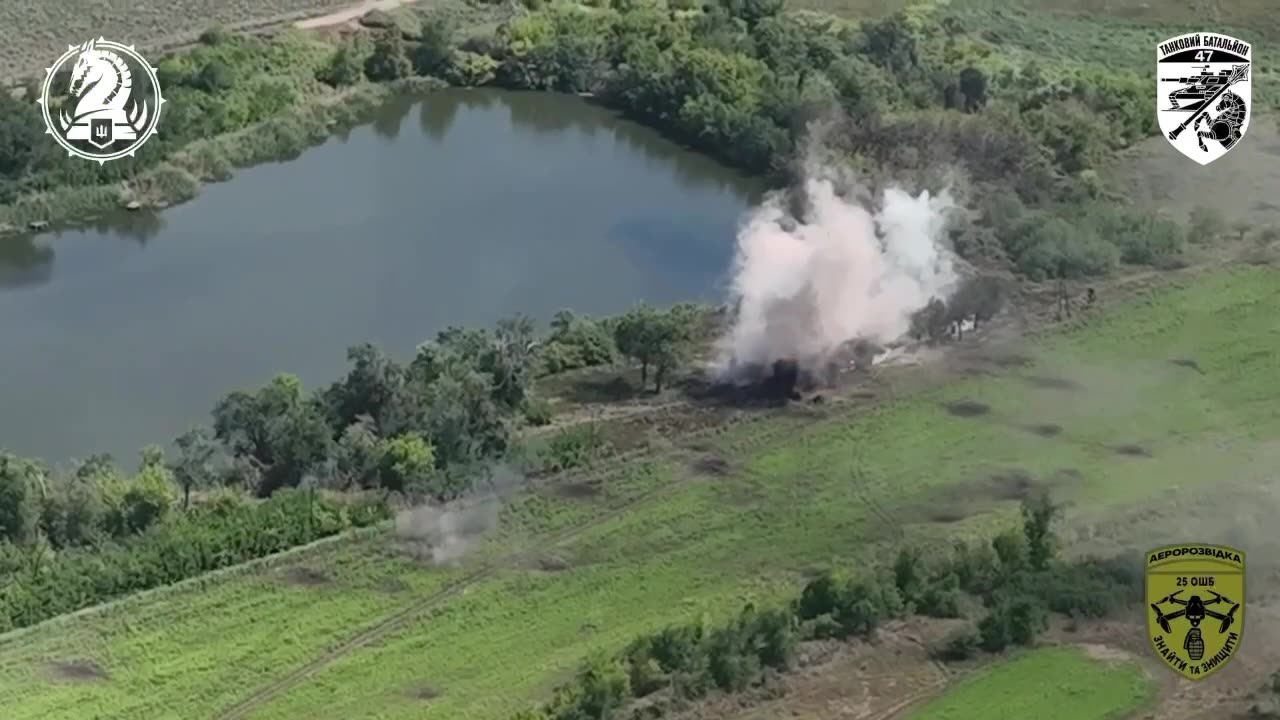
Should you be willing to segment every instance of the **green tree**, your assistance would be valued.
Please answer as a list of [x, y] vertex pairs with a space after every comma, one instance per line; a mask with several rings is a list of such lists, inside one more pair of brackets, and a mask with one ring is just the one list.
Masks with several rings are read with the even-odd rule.
[[[404, 493], [414, 488], [429, 489], [429, 482], [435, 471], [435, 460], [433, 448], [428, 440], [418, 435], [408, 434], [390, 438], [382, 443], [378, 467], [379, 484], [388, 492]], [[436, 497], [440, 500], [449, 499]]]
[[218, 93], [232, 89], [236, 83], [235, 69], [226, 62], [220, 59], [213, 59], [206, 63], [196, 74], [192, 79], [192, 85], [209, 93]]
[[1056, 551], [1052, 525], [1053, 521], [1060, 511], [1059, 507], [1053, 504], [1047, 493], [1039, 493], [1024, 500], [1021, 507], [1023, 522], [1023, 532], [1026, 540], [1027, 560], [1032, 570], [1042, 571], [1047, 569]]
[[0, 97], [0, 179], [6, 178], [15, 179], [22, 175], [30, 166], [35, 156], [34, 148], [38, 146], [41, 123], [36, 104], [20, 101], [7, 92], [1, 92]]
[[960, 72], [958, 88], [962, 98], [963, 109], [967, 112], [975, 112], [983, 108], [988, 100], [988, 79], [984, 72], [970, 65]]
[[348, 428], [362, 416], [371, 419], [375, 430], [385, 431], [388, 419], [387, 415], [405, 383], [405, 370], [372, 344], [365, 343], [348, 348], [347, 358], [351, 368], [345, 378], [333, 384], [323, 392], [322, 399], [331, 418], [332, 425], [337, 428]]
[[375, 43], [371, 54], [365, 64], [365, 73], [368, 78], [376, 82], [392, 81], [408, 77], [413, 74], [413, 64], [409, 57], [403, 40], [398, 32], [386, 32], [381, 35]]
[[341, 489], [366, 488], [374, 484], [382, 457], [383, 446], [374, 429], [371, 419], [363, 417], [348, 426], [339, 438], [333, 452], [333, 472], [338, 485]]
[[423, 22], [418, 46], [414, 55], [415, 70], [422, 75], [439, 75], [448, 69], [453, 60], [456, 47], [455, 36], [456, 32], [454, 24], [448, 16], [436, 12]]
[[1192, 242], [1197, 243], [1210, 243], [1225, 234], [1228, 225], [1224, 215], [1218, 208], [1210, 206], [1197, 206], [1190, 212], [1188, 233]]
[[445, 78], [453, 84], [465, 87], [477, 87], [489, 84], [496, 78], [499, 65], [498, 61], [486, 54], [472, 52], [460, 50], [455, 50], [451, 59], [444, 68]]
[[691, 339], [691, 329], [687, 318], [670, 312], [660, 312], [642, 304], [629, 311], [620, 319], [615, 327], [615, 344], [620, 352], [640, 363], [642, 371], [642, 387], [647, 384], [649, 367], [653, 366], [655, 370], [655, 390], [660, 393], [666, 375], [681, 362]]
[[98, 479], [94, 477], [73, 477], [51, 478], [41, 508], [40, 527], [52, 546], [59, 549], [90, 544], [104, 536], [107, 530], [106, 524], [107, 508], [103, 498]]
[[0, 538], [13, 543], [28, 543], [35, 539], [38, 529], [40, 513], [40, 500], [43, 490], [45, 478], [43, 470], [36, 464], [7, 453], [0, 453]]
[[304, 395], [301, 382], [296, 376], [285, 374], [277, 376], [266, 386], [254, 393], [235, 391], [220, 401], [214, 410], [214, 435], [225, 444], [236, 457], [246, 461], [260, 476], [257, 491], [265, 496], [281, 486], [296, 486], [304, 475], [327, 459], [332, 442], [333, 430], [326, 422], [320, 405]]
[[318, 74], [319, 80], [335, 87], [343, 87], [357, 84], [365, 79], [365, 67], [369, 54], [354, 42], [346, 42], [339, 46], [335, 51], [328, 64], [322, 68]]
[[189, 508], [191, 490], [213, 487], [218, 475], [215, 462], [219, 449], [216, 441], [212, 434], [203, 426], [189, 429], [174, 441], [178, 451], [178, 455], [170, 469], [183, 494], [182, 506], [184, 510]]
[[130, 479], [117, 481], [106, 490], [105, 497], [108, 507], [108, 525], [112, 535], [119, 536], [140, 533], [159, 522], [168, 514], [175, 502], [173, 476], [165, 465], [163, 453], [158, 447], [152, 446], [143, 450], [138, 473]]

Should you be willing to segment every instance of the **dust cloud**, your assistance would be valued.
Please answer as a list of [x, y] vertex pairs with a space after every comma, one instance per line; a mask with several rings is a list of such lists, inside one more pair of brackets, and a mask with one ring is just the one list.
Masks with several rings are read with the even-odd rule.
[[500, 467], [490, 471], [488, 480], [482, 492], [441, 504], [425, 503], [399, 511], [394, 522], [394, 534], [402, 550], [419, 559], [438, 565], [453, 564], [463, 558], [487, 532], [497, 526], [508, 494], [522, 486], [524, 478], [510, 468]]
[[860, 340], [881, 344], [898, 339], [909, 330], [911, 315], [934, 297], [946, 297], [956, 281], [955, 256], [945, 241], [945, 226], [954, 204], [948, 191], [935, 196], [924, 190], [915, 196], [898, 187], [888, 187], [875, 198], [860, 182], [813, 167], [793, 192], [773, 194], [751, 213], [739, 233], [730, 294], [736, 309], [732, 324], [717, 346], [712, 369], [721, 379], [736, 379], [745, 369], [766, 367], [778, 360], [794, 360], [807, 370], [820, 368], [849, 342]]

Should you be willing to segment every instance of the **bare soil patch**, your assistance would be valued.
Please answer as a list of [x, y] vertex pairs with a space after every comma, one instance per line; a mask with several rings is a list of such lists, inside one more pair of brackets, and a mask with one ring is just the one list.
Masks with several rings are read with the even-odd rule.
[[93, 661], [84, 659], [63, 661], [56, 661], [49, 663], [48, 669], [55, 679], [71, 682], [92, 682], [109, 680], [109, 675], [103, 668]]
[[1148, 450], [1139, 445], [1133, 444], [1124, 444], [1113, 447], [1113, 451], [1120, 455], [1132, 457], [1141, 457], [1148, 458], [1152, 457], [1152, 453]]
[[969, 400], [962, 400], [949, 403], [945, 406], [949, 414], [958, 417], [965, 417], [965, 418], [982, 416], [990, 413], [991, 409], [989, 405], [977, 401]]
[[319, 587], [332, 584], [332, 579], [322, 571], [312, 568], [298, 566], [290, 568], [283, 573], [283, 576], [288, 583], [295, 585], [306, 587]]

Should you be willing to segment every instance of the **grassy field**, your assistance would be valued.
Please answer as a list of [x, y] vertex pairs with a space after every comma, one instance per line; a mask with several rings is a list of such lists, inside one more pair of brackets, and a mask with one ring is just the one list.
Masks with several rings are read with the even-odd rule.
[[1152, 684], [1139, 667], [1123, 661], [1100, 661], [1075, 648], [1065, 647], [1032, 651], [964, 681], [933, 701], [907, 716], [907, 720], [1021, 720], [1028, 717], [1043, 720], [1117, 720], [1141, 707], [1152, 695]]
[[[1248, 477], [1270, 462], [1254, 451], [1276, 438], [1280, 333], [1272, 318], [1280, 296], [1275, 270], [1255, 268], [1207, 275], [1096, 319], [1086, 327], [1022, 350], [1037, 364], [890, 397], [873, 413], [813, 420], [783, 416], [735, 427], [700, 444], [633, 461], [573, 485], [547, 488], [508, 503], [500, 529], [459, 568], [437, 570], [404, 558], [385, 537], [325, 548], [297, 563], [195, 589], [125, 603], [106, 614], [66, 621], [0, 642], [0, 700], [12, 720], [79, 718], [502, 718], [547, 691], [593, 649], [618, 649], [634, 635], [678, 619], [734, 612], [746, 598], [769, 599], [793, 590], [806, 570], [829, 563], [851, 564], [904, 535], [926, 541], [987, 528], [1006, 517], [1028, 484], [1049, 484], [1077, 513], [1126, 512], [1170, 487], [1194, 493], [1221, 476]], [[393, 616], [355, 648], [347, 640]], [[695, 472], [711, 456], [720, 461], [716, 473]], [[266, 687], [249, 705], [236, 704]], [[288, 677], [303, 666], [306, 678]]]

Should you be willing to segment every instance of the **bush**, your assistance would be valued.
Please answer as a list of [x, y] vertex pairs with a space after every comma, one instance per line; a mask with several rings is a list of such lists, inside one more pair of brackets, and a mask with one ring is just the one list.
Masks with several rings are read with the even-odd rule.
[[553, 435], [548, 444], [542, 468], [546, 471], [558, 472], [588, 464], [596, 458], [607, 452], [608, 444], [599, 431], [595, 423], [588, 422], [575, 425], [564, 429]]
[[552, 405], [547, 399], [540, 397], [527, 397], [523, 403], [521, 411], [526, 421], [531, 425], [537, 427], [549, 425], [554, 417], [554, 411]]
[[938, 658], [945, 661], [954, 662], [966, 660], [974, 656], [984, 645], [984, 637], [977, 630], [971, 627], [966, 627], [953, 633], [945, 639], [941, 647], [936, 654]]

